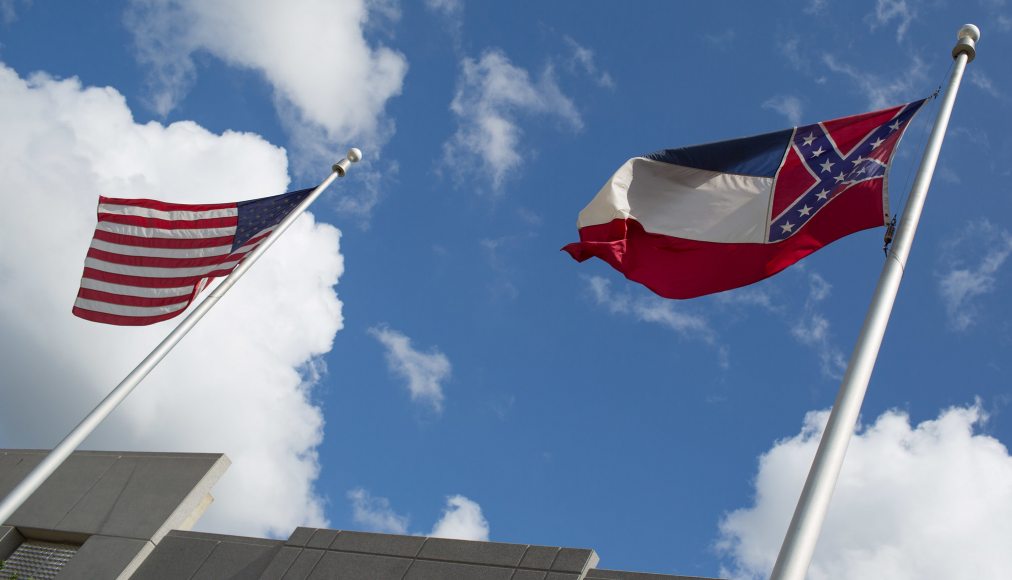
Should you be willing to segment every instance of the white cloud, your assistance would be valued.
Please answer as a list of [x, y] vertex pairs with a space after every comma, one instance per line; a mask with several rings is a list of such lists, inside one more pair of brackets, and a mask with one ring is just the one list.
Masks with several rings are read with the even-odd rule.
[[783, 115], [792, 126], [796, 126], [800, 125], [802, 114], [802, 104], [798, 97], [790, 95], [782, 95], [773, 97], [765, 101], [762, 105], [763, 108], [772, 110]]
[[869, 106], [876, 109], [898, 104], [912, 99], [919, 95], [928, 81], [927, 72], [927, 67], [919, 56], [913, 56], [909, 65], [905, 67], [902, 74], [886, 76], [873, 74], [838, 61], [834, 55], [824, 54], [822, 61], [833, 72], [845, 75], [855, 82], [860, 91], [864, 94], [868, 101]]
[[370, 333], [387, 348], [386, 357], [390, 370], [407, 380], [407, 384], [412, 400], [428, 404], [437, 413], [441, 413], [444, 396], [442, 385], [451, 376], [451, 365], [447, 357], [436, 348], [427, 353], [420, 352], [412, 347], [410, 338], [398, 331], [383, 325], [368, 329]]
[[347, 497], [352, 504], [353, 520], [358, 524], [362, 525], [366, 531], [396, 534], [407, 534], [409, 518], [398, 514], [393, 510], [388, 499], [381, 497], [374, 497], [366, 490], [362, 488], [357, 488], [347, 492]]
[[[948, 580], [953, 578], [1004, 579], [1012, 564], [1012, 458], [1005, 447], [997, 440], [978, 431], [986, 419], [979, 405], [946, 409], [937, 418], [912, 426], [906, 413], [894, 410], [884, 413], [871, 425], [860, 429], [851, 441], [807, 579], [816, 580], [887, 578], [891, 580]], [[768, 578], [829, 413], [809, 412], [799, 435], [778, 442], [760, 457], [753, 505], [730, 512], [721, 520], [718, 547], [729, 563], [721, 573], [736, 580]]]
[[328, 166], [338, 146], [354, 145], [375, 151], [393, 132], [393, 123], [385, 114], [386, 103], [401, 92], [408, 63], [403, 55], [389, 48], [368, 42], [364, 34], [369, 30], [384, 28], [376, 20], [388, 21], [398, 16], [392, 4], [359, 0], [291, 0], [281, 3], [268, 0], [133, 0], [125, 21], [134, 36], [138, 60], [150, 69], [151, 105], [163, 117], [176, 107], [193, 85], [198, 74], [193, 55], [203, 53], [211, 54], [231, 66], [260, 72], [273, 89], [276, 109], [296, 149], [297, 168], [321, 161]]
[[455, 495], [447, 498], [447, 504], [441, 519], [435, 524], [429, 535], [435, 537], [479, 541], [489, 541], [489, 524], [483, 515], [479, 504], [461, 495]]
[[[945, 303], [949, 322], [955, 330], [966, 331], [979, 317], [979, 298], [995, 291], [998, 272], [1012, 252], [1012, 233], [984, 219], [966, 224], [963, 234], [952, 239], [943, 252], [941, 259], [945, 270], [939, 281], [939, 291]], [[967, 254], [977, 259], [975, 264], [969, 264], [963, 256]]]
[[571, 50], [572, 55], [570, 63], [573, 67], [577, 67], [590, 77], [599, 86], [605, 88], [614, 88], [614, 82], [610, 74], [606, 71], [599, 70], [594, 58], [594, 54], [592, 50], [581, 45], [569, 36], [565, 36], [564, 40]]
[[808, 274], [809, 286], [809, 294], [802, 309], [796, 313], [797, 317], [790, 329], [792, 336], [801, 343], [814, 349], [819, 356], [821, 372], [828, 378], [841, 378], [847, 364], [842, 351], [832, 343], [830, 331], [830, 323], [818, 308], [819, 304], [830, 295], [832, 287], [827, 281], [818, 274], [813, 272]]
[[980, 89], [989, 95], [995, 98], [1002, 98], [1002, 93], [994, 85], [990, 77], [983, 72], [979, 67], [973, 67], [967, 76], [971, 84]]
[[701, 341], [717, 349], [721, 367], [725, 368], [729, 366], [729, 353], [726, 346], [717, 343], [717, 334], [704, 316], [685, 311], [682, 304], [655, 296], [635, 297], [628, 292], [612, 292], [609, 280], [596, 276], [587, 277], [589, 287], [596, 304], [607, 308], [612, 314], [630, 316], [640, 321], [658, 324], [674, 331], [683, 338]]
[[564, 94], [558, 85], [552, 68], [547, 66], [536, 83], [532, 81], [527, 70], [513, 65], [502, 51], [492, 50], [484, 53], [479, 60], [465, 58], [461, 63], [461, 72], [450, 108], [457, 120], [457, 131], [444, 145], [443, 165], [459, 179], [469, 176], [489, 179], [493, 192], [498, 192], [510, 174], [521, 169], [523, 160], [531, 156], [530, 151], [521, 149], [523, 130], [520, 125], [520, 118], [533, 115], [556, 117], [575, 130], [582, 129], [582, 121], [571, 99]]
[[457, 16], [463, 11], [463, 4], [462, 0], [425, 0], [425, 4], [428, 9], [450, 16]]
[[5, 24], [11, 24], [18, 19], [18, 14], [19, 5], [26, 9], [30, 8], [32, 4], [32, 0], [0, 0], [0, 20]]
[[[95, 221], [97, 196], [150, 197], [179, 202], [234, 201], [284, 192], [288, 185], [286, 153], [253, 134], [229, 132], [216, 136], [192, 122], [135, 124], [123, 96], [112, 88], [82, 87], [77, 79], [57, 81], [38, 73], [26, 80], [0, 64], [0, 158], [5, 169], [0, 191], [5, 207], [0, 220], [0, 268], [0, 367], [5, 370], [0, 392], [0, 447], [49, 447], [64, 435], [168, 333], [175, 321], [142, 328], [109, 327], [74, 318], [70, 313]], [[315, 451], [323, 436], [322, 411], [311, 402], [312, 383], [320, 369], [317, 357], [329, 350], [335, 334], [343, 325], [340, 303], [333, 288], [343, 271], [339, 231], [306, 215], [299, 220], [86, 443], [90, 449], [226, 452], [234, 464], [214, 490], [217, 499], [201, 522], [202, 528], [253, 535], [287, 535], [296, 525], [325, 525], [321, 498], [312, 489], [320, 467]]]
[[[460, 494], [446, 497], [446, 504], [441, 517], [433, 526], [427, 536], [443, 538], [479, 541], [489, 541], [489, 525], [483, 514], [479, 504]], [[367, 531], [400, 534], [407, 534], [410, 524], [410, 517], [398, 514], [392, 507], [388, 498], [373, 496], [364, 488], [356, 488], [349, 491], [347, 496], [352, 505], [353, 520], [364, 527]], [[417, 532], [413, 535], [423, 535]]]
[[629, 292], [612, 292], [610, 281], [602, 277], [594, 276], [588, 278], [589, 287], [596, 303], [607, 308], [613, 314], [630, 315], [641, 321], [656, 323], [675, 331], [686, 338], [697, 338], [712, 344], [717, 337], [705, 317], [697, 314], [689, 313], [675, 307], [675, 302], [652, 296], [642, 297], [633, 297]]
[[806, 0], [806, 3], [803, 9], [803, 12], [813, 15], [823, 13], [828, 5], [828, 0]]
[[912, 4], [906, 0], [877, 0], [874, 12], [868, 15], [867, 19], [872, 25], [872, 29], [889, 24], [893, 19], [898, 21], [896, 33], [896, 38], [897, 42], [902, 41], [913, 19], [918, 15]]

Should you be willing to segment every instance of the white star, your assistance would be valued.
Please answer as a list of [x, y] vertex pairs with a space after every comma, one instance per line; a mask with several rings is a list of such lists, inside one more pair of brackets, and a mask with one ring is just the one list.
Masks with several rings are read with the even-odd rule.
[[812, 158], [818, 157], [819, 156], [825, 152], [823, 148], [820, 145], [820, 147], [812, 152]]
[[793, 223], [792, 225], [789, 221], [784, 224], [780, 226], [783, 230], [782, 233], [788, 233], [792, 231], [794, 227]]
[[879, 138], [875, 140], [877, 141], [872, 142], [871, 145], [873, 149], [875, 149], [879, 147], [884, 141], [883, 139]]
[[889, 125], [890, 131], [894, 131], [898, 130], [901, 125], [901, 122], [897, 119], [893, 124]]
[[821, 201], [825, 201], [829, 195], [830, 191], [824, 189], [817, 194], [817, 199]]
[[819, 165], [822, 167], [822, 172], [830, 172], [831, 168], [835, 164], [833, 163], [827, 159], [827, 161]]
[[858, 175], [861, 175], [866, 173], [866, 167], [861, 167], [857, 172]]
[[852, 161], [852, 162], [855, 166], [860, 164], [861, 163], [866, 159], [859, 155], [857, 158]]
[[810, 134], [803, 138], [803, 145], [806, 146], [810, 146], [813, 142], [815, 139], [814, 135], [811, 132]]
[[811, 207], [807, 206], [807, 203], [804, 207], [799, 210], [800, 215], [803, 216], [807, 216], [811, 213], [812, 209]]
[[837, 183], [843, 182], [845, 180], [845, 176], [843, 172], [840, 173], [840, 174], [835, 177], [834, 178]]

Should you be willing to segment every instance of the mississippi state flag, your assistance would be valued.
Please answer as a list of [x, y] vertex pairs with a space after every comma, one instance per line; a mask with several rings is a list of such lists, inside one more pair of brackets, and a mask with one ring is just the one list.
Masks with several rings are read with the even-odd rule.
[[270, 234], [274, 227], [295, 209], [313, 190], [307, 189], [275, 196], [242, 202], [197, 205], [170, 203], [146, 199], [123, 199], [100, 197], [96, 230], [86, 258], [81, 285], [73, 310], [76, 316], [101, 323], [136, 326], [152, 324], [180, 315], [212, 278], [227, 275]]
[[889, 164], [904, 131], [925, 101], [777, 132], [716, 143], [666, 150], [626, 161], [578, 216], [580, 241], [562, 248], [578, 261], [599, 257], [629, 278], [668, 298], [690, 298], [751, 284], [772, 275], [845, 235], [888, 223], [887, 181]]

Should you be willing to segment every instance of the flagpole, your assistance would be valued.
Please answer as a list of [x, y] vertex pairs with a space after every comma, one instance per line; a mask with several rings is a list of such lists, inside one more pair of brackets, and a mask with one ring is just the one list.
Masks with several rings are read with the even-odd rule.
[[771, 575], [771, 580], [803, 580], [808, 570], [851, 435], [854, 429], [900, 283], [963, 73], [967, 63], [973, 60], [980, 31], [976, 26], [968, 24], [960, 28], [957, 35], [958, 41], [952, 52], [955, 62], [939, 107], [938, 113], [909, 196], [850, 361], [795, 511]]
[[238, 280], [336, 178], [344, 176], [351, 163], [359, 162], [362, 155], [360, 150], [352, 148], [346, 157], [332, 166], [332, 173], [280, 222], [268, 236], [192, 311], [173, 329], [151, 353], [138, 365], [54, 448], [45, 457], [7, 496], [0, 505], [0, 524], [7, 522], [14, 513], [56, 470], [71, 454], [161, 361]]

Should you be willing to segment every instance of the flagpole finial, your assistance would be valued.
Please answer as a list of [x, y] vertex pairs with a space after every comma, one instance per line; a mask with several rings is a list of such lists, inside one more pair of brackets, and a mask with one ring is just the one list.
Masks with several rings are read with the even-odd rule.
[[976, 43], [980, 38], [980, 31], [978, 27], [972, 24], [965, 24], [959, 30], [957, 34], [958, 42], [951, 52], [954, 59], [960, 54], [965, 53], [968, 57], [967, 61], [970, 62], [975, 58], [975, 49]]
[[346, 158], [336, 163], [332, 167], [332, 171], [337, 173], [339, 177], [343, 177], [351, 163], [359, 162], [362, 158], [362, 153], [360, 149], [352, 147], [348, 152]]

